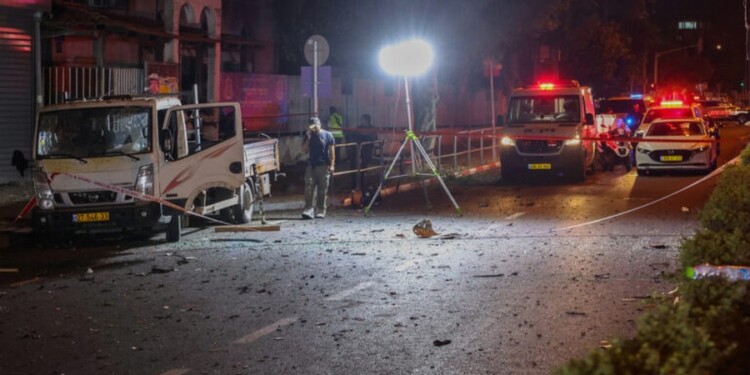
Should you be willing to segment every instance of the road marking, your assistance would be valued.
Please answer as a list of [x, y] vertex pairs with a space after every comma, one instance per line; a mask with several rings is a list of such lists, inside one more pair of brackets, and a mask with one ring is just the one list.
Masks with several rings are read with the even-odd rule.
[[191, 369], [172, 369], [160, 374], [163, 375], [182, 375], [187, 373], [191, 371]]
[[278, 329], [292, 324], [298, 320], [298, 317], [293, 317], [285, 318], [266, 326], [261, 328], [242, 337], [234, 341], [234, 344], [250, 344], [267, 335], [274, 332]]
[[371, 282], [363, 282], [349, 289], [347, 289], [326, 298], [325, 297], [325, 301], [339, 301], [344, 299], [360, 291], [370, 287], [375, 284]]
[[408, 269], [417, 264], [417, 262], [413, 260], [407, 260], [394, 268], [395, 273], [396, 272], [402, 272]]
[[514, 220], [526, 214], [524, 213], [526, 212], [517, 212], [505, 218], [505, 220]]

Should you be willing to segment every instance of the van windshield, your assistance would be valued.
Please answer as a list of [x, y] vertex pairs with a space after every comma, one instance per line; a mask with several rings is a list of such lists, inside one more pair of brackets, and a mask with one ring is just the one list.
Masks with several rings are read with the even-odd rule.
[[39, 124], [37, 138], [37, 154], [39, 158], [70, 157], [85, 158], [127, 154], [137, 154], [150, 152], [152, 147], [151, 116], [151, 108], [146, 106], [131, 106], [127, 107], [102, 107], [74, 109], [44, 112], [39, 115]]
[[537, 96], [521, 96], [511, 98], [508, 111], [508, 124], [521, 123], [561, 123], [580, 122], [581, 118], [580, 102], [578, 96], [572, 95], [562, 95], [558, 96], [550, 95], [541, 95]]

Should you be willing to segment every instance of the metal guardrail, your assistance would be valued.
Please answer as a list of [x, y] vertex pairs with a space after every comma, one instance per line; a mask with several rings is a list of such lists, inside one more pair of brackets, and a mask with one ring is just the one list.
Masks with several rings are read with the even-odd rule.
[[[497, 149], [497, 135], [500, 129], [486, 128], [458, 132], [451, 135], [430, 135], [419, 138], [423, 144], [429, 144], [431, 140], [435, 140], [433, 149], [427, 149], [431, 159], [440, 173], [444, 174], [447, 165], [454, 171], [498, 161], [499, 153]], [[361, 189], [363, 177], [378, 172], [378, 182], [384, 176], [386, 166], [392, 163], [394, 155], [389, 155], [387, 150], [396, 150], [404, 139], [390, 139], [364, 142], [351, 142], [336, 145], [337, 153], [343, 155], [337, 165], [334, 177], [345, 176], [353, 176], [354, 188]], [[412, 161], [405, 152], [398, 164], [403, 173]], [[374, 162], [363, 166], [363, 149], [367, 149], [367, 145], [372, 145], [372, 154], [366, 159]], [[448, 153], [444, 152], [444, 140], [447, 136], [450, 140]], [[356, 157], [353, 161], [351, 157]]]

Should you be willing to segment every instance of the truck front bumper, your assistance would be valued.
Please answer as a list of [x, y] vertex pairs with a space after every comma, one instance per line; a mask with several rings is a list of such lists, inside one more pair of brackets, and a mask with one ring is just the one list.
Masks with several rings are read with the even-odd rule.
[[64, 233], [87, 232], [98, 232], [141, 229], [146, 228], [154, 228], [166, 224], [168, 220], [162, 215], [162, 205], [151, 203], [147, 205], [129, 205], [125, 207], [109, 206], [87, 208], [44, 210], [35, 207], [32, 218], [35, 231], [39, 233]]

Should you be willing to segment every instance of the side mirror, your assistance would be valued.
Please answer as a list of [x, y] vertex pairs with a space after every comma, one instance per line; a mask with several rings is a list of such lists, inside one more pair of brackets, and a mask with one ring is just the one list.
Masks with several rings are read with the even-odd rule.
[[643, 131], [638, 131], [635, 133], [635, 137], [638, 138], [643, 138], [645, 136], [645, 132]]
[[159, 139], [161, 148], [164, 153], [171, 153], [173, 150], [173, 141], [174, 143], [173, 134], [171, 129], [165, 128], [160, 131]]
[[594, 115], [590, 113], [586, 113], [585, 116], [585, 125], [594, 125], [595, 123]]
[[500, 115], [499, 114], [496, 118], [496, 125], [499, 126], [504, 126], [504, 116]]

